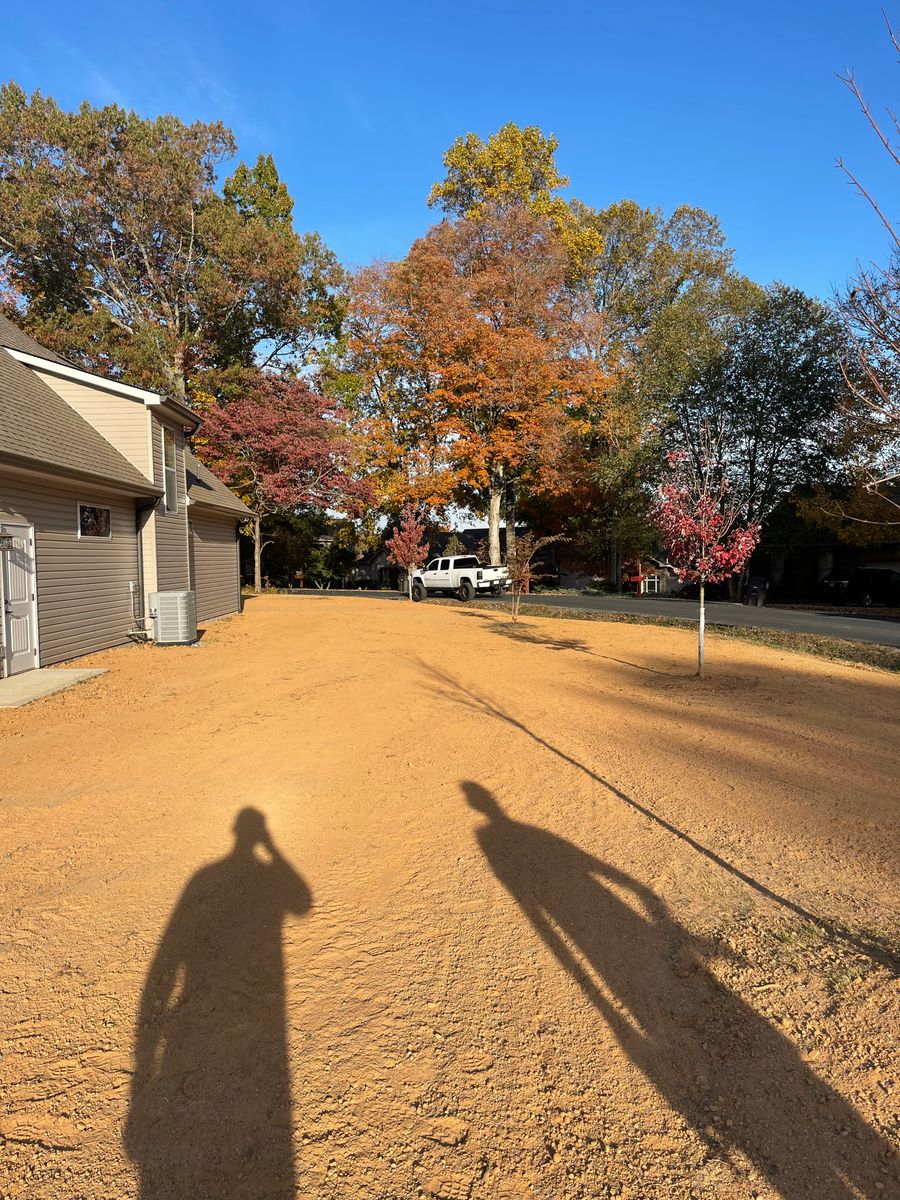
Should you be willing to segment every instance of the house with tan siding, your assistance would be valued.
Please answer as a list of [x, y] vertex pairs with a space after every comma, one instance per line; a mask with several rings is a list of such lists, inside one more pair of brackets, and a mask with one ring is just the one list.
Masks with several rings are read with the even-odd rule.
[[193, 456], [187, 442], [200, 423], [190, 408], [165, 396], [90, 373], [65, 361], [0, 315], [0, 675], [10, 675], [151, 636], [151, 595], [168, 592], [193, 592], [199, 623], [240, 611], [238, 530], [250, 513], [238, 498]]

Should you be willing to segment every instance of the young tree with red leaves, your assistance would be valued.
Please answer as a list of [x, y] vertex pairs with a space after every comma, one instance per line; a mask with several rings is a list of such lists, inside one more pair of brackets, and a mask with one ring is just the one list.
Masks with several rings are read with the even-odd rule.
[[741, 513], [745, 510], [746, 498], [738, 495], [729, 480], [720, 442], [704, 427], [696, 456], [677, 451], [668, 456], [669, 475], [659, 486], [654, 519], [680, 579], [699, 583], [698, 678], [704, 679], [705, 607], [705, 585], [720, 582], [743, 570], [760, 538], [759, 523], [741, 523]]
[[355, 516], [371, 497], [370, 485], [349, 475], [350, 445], [342, 425], [342, 413], [336, 402], [315, 393], [303, 380], [260, 374], [254, 386], [237, 400], [211, 406], [205, 413], [198, 450], [254, 513], [254, 579], [256, 592], [261, 591], [261, 519], [278, 511], [294, 511], [303, 506], [343, 511]]
[[414, 570], [425, 563], [429, 550], [429, 544], [423, 540], [425, 531], [424, 522], [413, 507], [408, 506], [402, 511], [399, 529], [395, 527], [391, 538], [386, 540], [389, 561], [406, 571], [409, 598], [412, 599], [412, 578]]
[[569, 540], [560, 534], [538, 537], [530, 533], [523, 533], [516, 538], [513, 548], [507, 547], [507, 559], [506, 564], [511, 582], [510, 595], [510, 616], [514, 623], [518, 621], [522, 597], [530, 593], [533, 585], [541, 580], [549, 572], [534, 560], [539, 552], [548, 545]]

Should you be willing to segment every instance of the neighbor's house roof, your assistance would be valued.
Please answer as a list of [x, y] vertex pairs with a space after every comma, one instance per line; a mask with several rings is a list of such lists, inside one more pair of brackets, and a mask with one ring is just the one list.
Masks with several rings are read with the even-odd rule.
[[191, 451], [185, 449], [185, 460], [188, 495], [192, 504], [204, 505], [232, 512], [238, 519], [247, 519], [252, 515], [250, 509], [221, 481], [198, 460]]
[[[39, 470], [58, 476], [106, 482], [133, 495], [160, 495], [162, 491], [143, 475], [79, 414], [26, 366], [15, 359], [6, 349], [0, 348], [0, 461], [13, 466]], [[1, 318], [0, 345], [9, 335], [10, 323]], [[42, 347], [38, 347], [43, 356], [50, 353]], [[35, 350], [29, 349], [23, 353], [33, 354]], [[28, 335], [20, 334], [29, 343]]]
[[59, 364], [70, 365], [66, 360], [53, 351], [43, 346], [0, 313], [0, 346], [46, 359]]

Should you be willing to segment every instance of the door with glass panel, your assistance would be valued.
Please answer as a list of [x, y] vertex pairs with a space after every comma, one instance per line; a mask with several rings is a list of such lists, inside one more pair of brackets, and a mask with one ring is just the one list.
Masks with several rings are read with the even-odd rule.
[[33, 527], [2, 522], [0, 529], [0, 544], [0, 593], [2, 597], [2, 618], [4, 675], [10, 676], [39, 666], [36, 594], [36, 581]]

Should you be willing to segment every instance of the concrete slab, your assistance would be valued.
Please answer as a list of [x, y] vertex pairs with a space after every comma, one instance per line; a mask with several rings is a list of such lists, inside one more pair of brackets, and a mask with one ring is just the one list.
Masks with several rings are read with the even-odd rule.
[[25, 672], [0, 680], [0, 708], [12, 708], [24, 706], [34, 701], [59, 692], [88, 679], [107, 673], [106, 669], [98, 668], [43, 668]]

